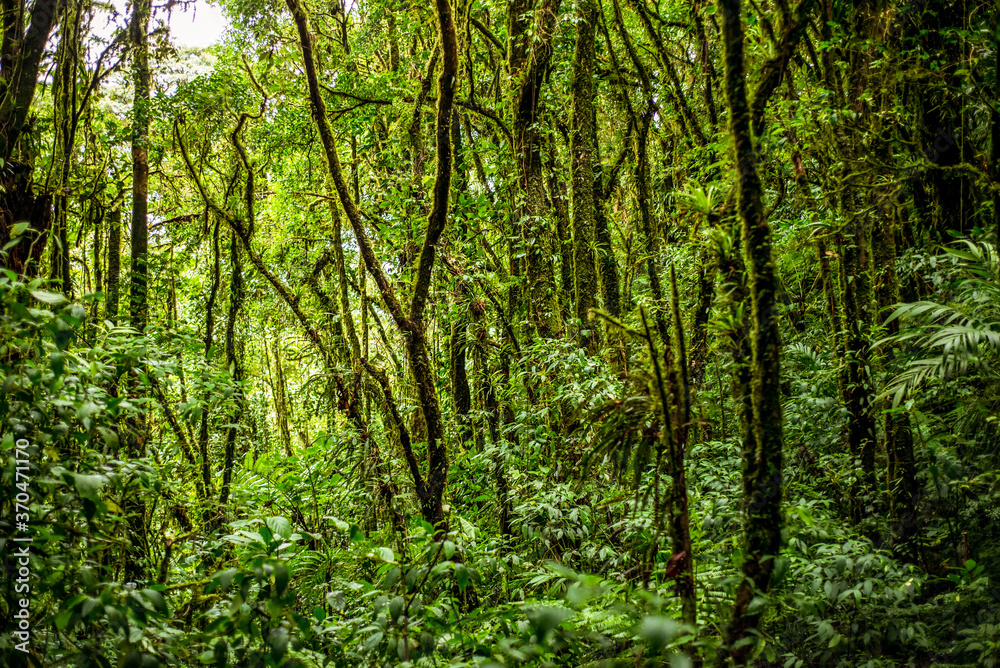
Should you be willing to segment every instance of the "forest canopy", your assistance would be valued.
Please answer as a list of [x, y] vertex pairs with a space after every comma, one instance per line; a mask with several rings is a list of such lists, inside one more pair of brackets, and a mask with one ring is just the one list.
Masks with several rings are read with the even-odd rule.
[[3, 0], [0, 45], [0, 555], [5, 563], [0, 611], [0, 667], [630, 666], [995, 666], [1000, 658], [1000, 6], [998, 0], [433, 0], [221, 0], [229, 28], [208, 48], [177, 47], [169, 17], [195, 1]]

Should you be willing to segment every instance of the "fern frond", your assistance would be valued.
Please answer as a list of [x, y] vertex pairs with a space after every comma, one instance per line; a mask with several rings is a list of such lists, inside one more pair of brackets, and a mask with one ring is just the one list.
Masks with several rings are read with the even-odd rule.
[[959, 259], [959, 267], [970, 275], [958, 283], [958, 300], [945, 304], [927, 301], [898, 305], [886, 322], [899, 319], [903, 324], [898, 334], [882, 340], [875, 345], [905, 343], [920, 356], [908, 362], [904, 370], [889, 381], [879, 398], [893, 397], [893, 407], [897, 406], [918, 387], [932, 377], [943, 380], [970, 375], [974, 372], [993, 373], [988, 361], [1000, 354], [1000, 260], [995, 249], [985, 244], [976, 244], [966, 241], [964, 249], [945, 249], [950, 255]]

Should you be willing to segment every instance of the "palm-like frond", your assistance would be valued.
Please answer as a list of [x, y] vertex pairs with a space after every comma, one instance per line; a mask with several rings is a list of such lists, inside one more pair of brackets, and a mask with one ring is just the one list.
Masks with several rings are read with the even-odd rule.
[[809, 345], [801, 342], [797, 342], [786, 345], [786, 353], [788, 356], [798, 360], [806, 367], [812, 370], [817, 370], [823, 366], [823, 359], [821, 355]]
[[647, 395], [637, 395], [625, 399], [608, 402], [595, 409], [590, 417], [591, 423], [598, 425], [593, 437], [593, 446], [584, 459], [584, 475], [595, 465], [607, 459], [613, 463], [616, 474], [621, 475], [631, 470], [633, 487], [638, 487], [642, 473], [650, 462], [656, 418], [653, 400]]
[[892, 396], [895, 407], [914, 390], [930, 378], [944, 379], [965, 376], [975, 372], [995, 373], [990, 364], [1000, 350], [1000, 265], [996, 251], [990, 245], [965, 242], [967, 249], [946, 249], [949, 255], [957, 258], [959, 267], [968, 277], [958, 283], [958, 294], [952, 302], [945, 304], [927, 301], [899, 305], [886, 322], [900, 319], [905, 324], [898, 333], [876, 344], [906, 344], [916, 355], [899, 374], [890, 380], [881, 397]]

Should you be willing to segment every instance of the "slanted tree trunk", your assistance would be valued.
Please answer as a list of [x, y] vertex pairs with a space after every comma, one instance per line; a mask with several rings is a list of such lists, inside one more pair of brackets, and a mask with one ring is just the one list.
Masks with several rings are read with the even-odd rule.
[[419, 256], [410, 307], [406, 313], [376, 255], [357, 206], [343, 174], [335, 140], [320, 87], [306, 12], [300, 0], [286, 0], [296, 25], [305, 68], [313, 117], [319, 131], [330, 174], [344, 210], [353, 229], [366, 269], [373, 277], [388, 311], [405, 339], [411, 374], [415, 383], [427, 437], [427, 466], [423, 471], [412, 449], [403, 448], [413, 478], [423, 518], [435, 527], [439, 538], [447, 531], [443, 502], [449, 464], [445, 430], [426, 338], [425, 314], [437, 246], [448, 220], [453, 152], [450, 140], [451, 120], [458, 69], [457, 35], [448, 0], [436, 0], [441, 49], [441, 72], [439, 76], [436, 125], [436, 166], [432, 205], [425, 237]]

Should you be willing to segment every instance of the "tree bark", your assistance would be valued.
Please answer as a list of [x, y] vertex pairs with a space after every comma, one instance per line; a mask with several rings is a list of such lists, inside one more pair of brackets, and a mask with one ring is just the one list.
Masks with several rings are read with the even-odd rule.
[[40, 64], [50, 32], [56, 21], [59, 5], [58, 0], [37, 0], [32, 6], [30, 14], [30, 24], [23, 36], [18, 34], [17, 18], [24, 11], [23, 7], [4, 12], [5, 18], [2, 53], [4, 57], [0, 61], [0, 141], [0, 156], [5, 162], [9, 162], [28, 116], [37, 84]]
[[449, 464], [444, 427], [425, 335], [424, 312], [428, 297], [437, 244], [448, 220], [452, 164], [452, 149], [450, 139], [451, 120], [458, 66], [457, 35], [448, 0], [437, 0], [436, 5], [440, 37], [442, 66], [438, 81], [438, 97], [436, 127], [436, 174], [433, 189], [433, 202], [424, 242], [419, 257], [409, 312], [405, 312], [372, 247], [359, 212], [343, 175], [335, 141], [320, 88], [306, 12], [300, 0], [286, 0], [296, 25], [306, 73], [313, 116], [319, 131], [331, 176], [344, 210], [354, 231], [365, 266], [374, 279], [388, 311], [405, 339], [411, 374], [415, 382], [427, 433], [428, 464], [425, 477], [413, 457], [408, 457], [423, 518], [435, 527], [438, 536], [443, 536], [446, 529], [443, 500]]
[[[206, 307], [204, 347], [204, 357], [206, 365], [210, 365], [212, 360], [211, 352], [214, 345], [215, 307], [221, 280], [220, 253], [220, 224], [217, 219], [213, 226], [212, 243], [212, 281]], [[211, 465], [209, 454], [209, 406], [212, 399], [207, 392], [204, 397], [199, 428], [198, 449], [200, 460], [199, 464], [203, 483], [206, 493], [210, 496], [214, 495], [212, 488]]]
[[869, 260], [869, 234], [865, 221], [857, 220], [846, 229], [841, 241], [843, 310], [844, 333], [841, 348], [844, 354], [843, 375], [841, 386], [844, 404], [848, 415], [847, 434], [849, 454], [860, 464], [859, 477], [851, 492], [852, 511], [853, 519], [857, 522], [867, 516], [875, 483], [874, 455], [876, 446], [875, 419], [873, 412], [873, 386], [870, 369], [868, 328], [871, 321], [870, 297], [871, 287]]
[[105, 319], [114, 323], [118, 317], [120, 296], [121, 230], [121, 211], [116, 207], [107, 212], [108, 228], [107, 271], [107, 293], [105, 311]]
[[[150, 74], [148, 60], [148, 26], [151, 10], [151, 0], [134, 0], [129, 32], [133, 50], [133, 81], [134, 85], [132, 143], [132, 204], [130, 294], [130, 325], [141, 334], [144, 330], [148, 319], [148, 300], [147, 291], [148, 269], [147, 255], [148, 249], [147, 209], [148, 187], [148, 147]], [[129, 532], [129, 538], [124, 570], [125, 581], [139, 582], [144, 578], [147, 568], [148, 549], [145, 522], [146, 508], [144, 500], [136, 494], [125, 502], [125, 507]], [[132, 420], [126, 430], [126, 449], [129, 457], [136, 458], [146, 456], [144, 420]]]
[[[994, 184], [1000, 184], [1000, 57], [995, 57], [994, 80], [994, 97], [991, 112], [991, 146], [990, 165]], [[993, 190], [993, 221], [995, 228], [995, 235], [994, 239], [995, 249], [1000, 253], [1000, 191]], [[996, 5], [994, 11], [993, 27], [994, 31], [994, 54], [1000, 54], [1000, 5]]]
[[229, 244], [231, 269], [230, 288], [230, 301], [226, 327], [226, 362], [231, 371], [233, 381], [236, 386], [235, 405], [229, 420], [230, 426], [226, 428], [222, 485], [219, 499], [220, 505], [224, 507], [228, 503], [235, 459], [235, 445], [239, 430], [239, 424], [242, 418], [246, 403], [242, 386], [245, 377], [242, 356], [237, 349], [236, 332], [236, 323], [246, 296], [243, 280], [239, 243], [235, 234], [231, 232]]
[[751, 114], [747, 100], [744, 65], [744, 40], [740, 0], [721, 0], [725, 62], [725, 84], [738, 179], [738, 205], [743, 251], [747, 265], [752, 306], [751, 365], [753, 414], [750, 426], [755, 452], [744, 460], [745, 520], [743, 579], [737, 590], [731, 619], [725, 631], [724, 644], [719, 653], [719, 665], [725, 665], [728, 659], [740, 666], [749, 664], [755, 642], [751, 634], [759, 623], [763, 609], [751, 610], [750, 605], [757, 593], [767, 594], [775, 561], [781, 547], [782, 449], [783, 434], [780, 383], [780, 345], [778, 317], [775, 308], [776, 279], [771, 250], [771, 234], [762, 203], [762, 188], [751, 130]]
[[132, 169], [133, 173], [132, 198], [130, 295], [130, 321], [133, 328], [142, 333], [148, 319], [148, 220], [148, 178], [149, 174], [148, 157], [150, 88], [151, 80], [149, 67], [148, 26], [151, 10], [151, 0], [134, 0], [129, 32], [133, 47], [133, 84], [134, 88], [132, 142]]
[[[524, 203], [519, 209], [520, 228], [514, 236], [520, 236], [524, 252], [530, 320], [541, 337], [553, 337], [562, 330], [554, 268], [549, 213], [545, 198], [543, 162], [541, 157], [543, 133], [538, 126], [541, 91], [553, 51], [551, 41], [561, 0], [545, 0], [535, 11], [531, 0], [517, 0], [509, 6], [508, 21], [509, 48], [508, 65], [510, 75], [519, 82], [514, 97], [514, 147], [518, 168], [518, 180]], [[511, 316], [521, 312], [523, 295], [516, 286], [512, 293]], [[522, 274], [515, 244], [511, 257], [511, 275], [514, 279]]]
[[595, 62], [595, 37], [599, 11], [595, 0], [580, 0], [578, 7], [576, 47], [573, 60], [571, 157], [572, 165], [572, 217], [574, 236], [574, 292], [577, 317], [581, 324], [580, 344], [595, 353], [599, 341], [596, 326], [588, 324], [591, 310], [597, 307], [598, 280], [594, 252], [595, 230], [594, 158], [596, 148], [593, 142], [596, 135], [596, 124], [594, 72]]
[[[887, 482], [890, 510], [895, 517], [892, 537], [900, 552], [919, 559], [919, 536], [920, 532], [918, 516], [919, 495], [914, 454], [912, 428], [908, 413], [893, 410], [891, 397], [883, 401], [883, 429], [887, 463]], [[891, 337], [899, 333], [899, 320], [885, 322], [893, 306], [900, 302], [899, 283], [895, 268], [897, 253], [892, 218], [884, 215], [878, 218], [873, 232], [872, 247], [872, 260], [876, 271], [874, 292], [878, 306], [879, 324], [885, 327], [885, 334]], [[885, 353], [885, 368], [888, 373], [897, 373], [895, 350], [889, 348]]]

